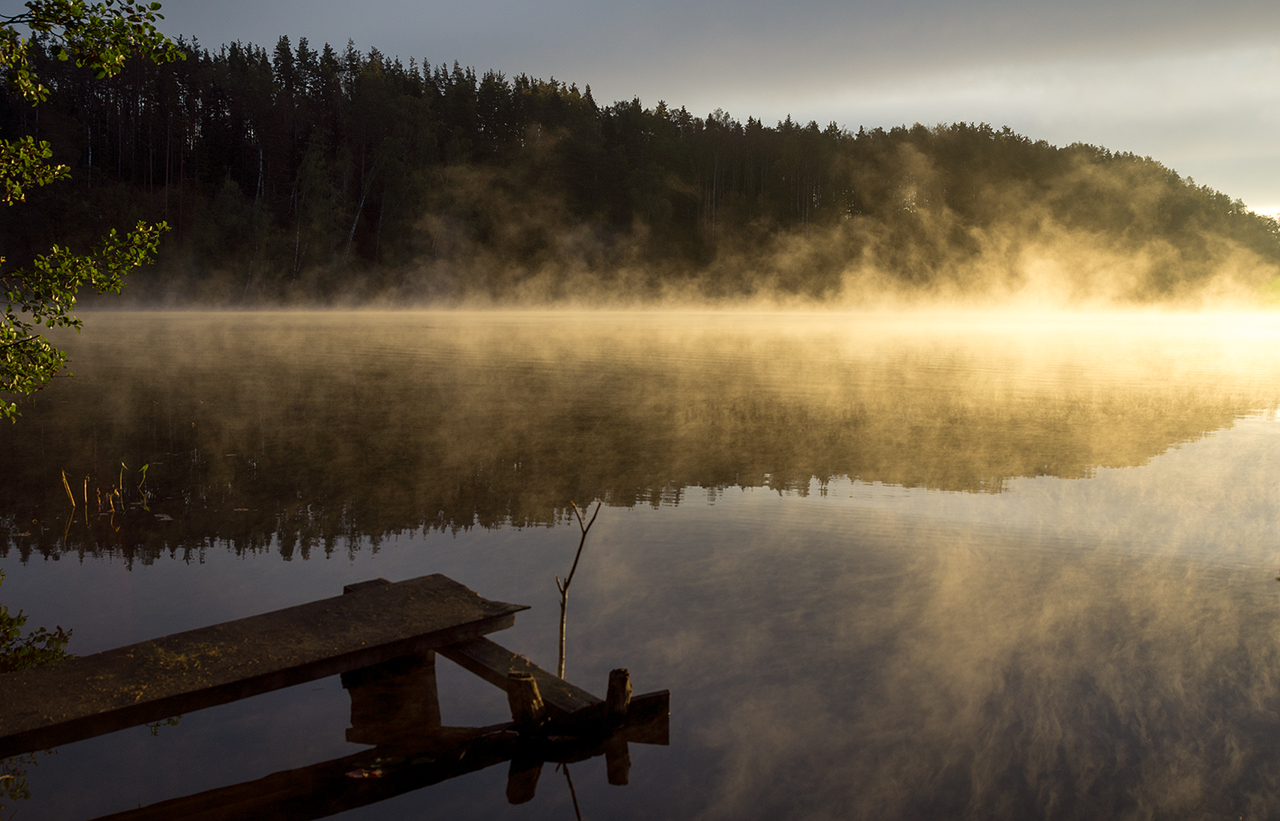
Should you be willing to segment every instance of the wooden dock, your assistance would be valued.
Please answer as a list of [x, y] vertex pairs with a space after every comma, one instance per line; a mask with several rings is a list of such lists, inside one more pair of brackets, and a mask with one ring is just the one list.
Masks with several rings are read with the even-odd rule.
[[[532, 799], [543, 762], [571, 763], [603, 754], [610, 784], [627, 784], [630, 765], [627, 743], [668, 744], [669, 692], [661, 691], [632, 698], [629, 672], [613, 670], [603, 699], [553, 675], [484, 636], [511, 626], [524, 606], [488, 600], [442, 575], [432, 575], [395, 583], [381, 579], [345, 586], [344, 595], [31, 669], [0, 676], [0, 758], [56, 746], [337, 674], [352, 698], [347, 741], [374, 746], [363, 753], [129, 811], [112, 819], [190, 818], [208, 821], [248, 817], [312, 819], [361, 806], [509, 760], [507, 799], [514, 804]], [[477, 728], [441, 727], [435, 672], [437, 652], [507, 692], [512, 722]]]
[[55, 746], [174, 716], [439, 648], [511, 627], [516, 613], [528, 607], [488, 600], [443, 575], [432, 575], [395, 583], [379, 581], [349, 586], [344, 595], [148, 641], [47, 666], [0, 675], [0, 758]]

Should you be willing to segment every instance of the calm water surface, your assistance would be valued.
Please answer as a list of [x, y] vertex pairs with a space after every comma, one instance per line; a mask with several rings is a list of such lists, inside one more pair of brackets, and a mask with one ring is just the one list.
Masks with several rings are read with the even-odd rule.
[[[628, 666], [637, 692], [671, 689], [670, 746], [632, 745], [630, 784], [609, 786], [602, 757], [569, 766], [571, 779], [547, 764], [530, 803], [507, 804], [505, 764], [348, 813], [346, 817], [575, 818], [613, 818], [1260, 817], [1280, 815], [1280, 423], [1280, 320], [1262, 317], [700, 314], [190, 314], [90, 314], [83, 335], [67, 340], [76, 379], [58, 381], [0, 433], [0, 600], [38, 624], [70, 626], [77, 655], [334, 595], [352, 581], [445, 573], [487, 597], [532, 605], [497, 641], [554, 670], [559, 603], [553, 576], [566, 574], [578, 540], [568, 503], [605, 500], [571, 590], [567, 679], [601, 694], [610, 668]], [[31, 797], [5, 800], [0, 818], [91, 818], [348, 755], [349, 700], [337, 677], [65, 747], [9, 765], [24, 774]], [[440, 700], [445, 725], [484, 725], [508, 719], [504, 695], [441, 659]], [[124, 487], [122, 509], [97, 516], [98, 493]], [[91, 506], [70, 513], [60, 472]]]

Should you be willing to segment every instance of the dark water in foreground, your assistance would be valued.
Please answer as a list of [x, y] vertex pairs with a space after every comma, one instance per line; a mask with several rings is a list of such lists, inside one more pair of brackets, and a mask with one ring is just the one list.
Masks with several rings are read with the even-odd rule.
[[[609, 786], [602, 757], [569, 766], [583, 818], [1258, 817], [1280, 815], [1280, 482], [1278, 320], [1248, 318], [894, 316], [470, 314], [92, 315], [73, 347], [75, 380], [60, 380], [0, 436], [0, 600], [41, 624], [71, 626], [79, 654], [334, 595], [352, 581], [445, 573], [488, 597], [532, 605], [498, 641], [554, 669], [559, 605], [553, 576], [566, 574], [578, 536], [565, 517], [569, 501], [606, 500], [572, 587], [567, 678], [600, 694], [611, 667], [629, 667], [637, 691], [672, 690], [671, 746], [633, 746], [630, 784]], [[344, 740], [350, 702], [336, 677], [146, 727], [64, 747], [21, 765], [32, 795], [0, 810], [1, 818], [88, 818], [305, 766], [363, 749]], [[350, 813], [348, 817], [575, 818], [567, 779], [547, 765], [531, 803], [508, 805], [502, 765]], [[440, 660], [440, 699], [445, 725], [481, 725], [507, 720], [502, 693]], [[79, 494], [121, 489], [121, 511], [69, 519], [61, 470]]]

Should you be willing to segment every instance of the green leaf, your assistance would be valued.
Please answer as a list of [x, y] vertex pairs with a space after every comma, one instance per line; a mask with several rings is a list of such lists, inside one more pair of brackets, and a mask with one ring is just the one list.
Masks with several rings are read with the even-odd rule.
[[[0, 393], [23, 395], [39, 390], [60, 371], [67, 357], [35, 332], [40, 326], [80, 328], [81, 321], [73, 314], [79, 289], [90, 286], [100, 292], [119, 292], [125, 275], [153, 258], [166, 223], [150, 226], [140, 222], [124, 237], [114, 230], [89, 254], [76, 254], [55, 244], [48, 253], [37, 256], [30, 267], [0, 275], [7, 302], [0, 324]], [[75, 59], [76, 65], [90, 67], [100, 80], [118, 73], [133, 53], [158, 63], [186, 58], [177, 45], [154, 28], [160, 3], [136, 5], [134, 0], [107, 0], [91, 3], [80, 0], [27, 0], [25, 13], [0, 17], [0, 69], [16, 92], [34, 106], [48, 98], [49, 91], [37, 79], [29, 53], [30, 41], [17, 33], [20, 25], [49, 40], [60, 61]], [[48, 162], [53, 153], [48, 143], [28, 136], [15, 140], [0, 140], [0, 200], [9, 205], [24, 201], [26, 189], [70, 177], [66, 166]], [[0, 399], [0, 418], [15, 419], [19, 411], [15, 402]]]

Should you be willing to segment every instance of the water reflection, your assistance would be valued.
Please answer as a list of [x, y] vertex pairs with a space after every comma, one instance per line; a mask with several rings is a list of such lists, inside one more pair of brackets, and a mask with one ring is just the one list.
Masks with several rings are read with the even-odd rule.
[[533, 801], [543, 765], [550, 762], [563, 768], [572, 793], [568, 764], [604, 756], [611, 785], [626, 786], [630, 776], [629, 744], [668, 744], [669, 696], [665, 693], [638, 697], [624, 716], [609, 724], [601, 720], [571, 732], [525, 734], [511, 723], [482, 727], [443, 727], [436, 688], [435, 653], [429, 652], [342, 674], [341, 681], [351, 700], [351, 725], [346, 734], [349, 742], [373, 746], [369, 750], [301, 768], [278, 772], [260, 779], [173, 799], [104, 817], [116, 821], [197, 817], [203, 819], [277, 818], [304, 819], [321, 818], [367, 806], [501, 764], [509, 764], [505, 798], [512, 805]]
[[[659, 545], [608, 557], [608, 578], [590, 579], [601, 586], [592, 622], [603, 634], [621, 627], [638, 608], [671, 615], [646, 619], [644, 629], [657, 636], [641, 663], [679, 683], [682, 703], [698, 725], [685, 742], [701, 765], [695, 780], [670, 771], [674, 792], [710, 783], [713, 794], [670, 811], [673, 816], [710, 818], [1165, 817], [1272, 817], [1278, 810], [1274, 785], [1280, 776], [1280, 707], [1276, 582], [1269, 566], [1233, 567], [1131, 551], [1127, 544], [1045, 543], [1032, 533], [903, 525], [868, 531], [841, 524], [841, 511], [815, 505], [803, 510], [779, 502], [735, 525], [720, 517], [717, 546], [681, 559], [676, 573], [660, 567], [675, 554]], [[641, 594], [627, 594], [634, 579], [649, 579]], [[1275, 562], [1274, 540], [1259, 553]]]
[[[19, 426], [1, 431], [0, 549], [39, 554], [116, 552], [143, 560], [224, 541], [238, 551], [272, 550], [303, 558], [414, 531], [552, 523], [564, 519], [571, 499], [602, 498], [615, 507], [679, 501], [689, 490], [763, 486], [805, 494], [813, 480], [841, 479], [948, 490], [1000, 492], [1014, 476], [1087, 477], [1099, 467], [1141, 465], [1169, 447], [1231, 424], [1239, 416], [1277, 403], [1276, 370], [1260, 340], [1227, 336], [1190, 318], [1165, 326], [1150, 318], [1079, 320], [1048, 326], [865, 317], [725, 317], [403, 314], [147, 314], [92, 316], [85, 338], [68, 341], [77, 375], [39, 396]], [[147, 466], [146, 497], [121, 514], [69, 519], [61, 472], [77, 486], [111, 490], [123, 465]]]
[[[668, 747], [655, 755], [636, 745], [628, 789], [610, 790], [604, 756], [572, 765], [573, 797], [588, 818], [1266, 817], [1280, 815], [1280, 582], [1280, 426], [1274, 414], [1280, 377], [1274, 324], [1143, 317], [997, 326], [962, 318], [927, 324], [875, 317], [775, 322], [761, 318], [324, 317], [120, 318], [110, 342], [84, 338], [75, 382], [61, 383], [24, 418], [44, 433], [3, 440], [17, 479], [0, 478], [13, 529], [8, 561], [13, 592], [58, 603], [49, 620], [91, 627], [90, 612], [130, 613], [131, 640], [294, 603], [358, 578], [443, 572], [487, 595], [534, 605], [510, 640], [548, 668], [556, 657], [557, 574], [578, 529], [520, 526], [563, 520], [570, 499], [607, 499], [573, 584], [575, 629], [567, 638], [575, 681], [600, 681], [621, 662], [679, 694]], [[79, 816], [80, 797], [116, 790], [97, 813], [256, 779], [277, 756], [294, 767], [353, 754], [347, 748], [303, 758], [320, 734], [313, 714], [288, 719], [275, 701], [211, 725], [197, 712], [167, 737], [63, 750], [32, 772], [35, 817]], [[62, 555], [61, 531], [39, 535], [48, 510], [66, 516], [58, 469], [113, 480], [118, 463], [153, 465], [146, 483], [166, 490], [148, 505], [175, 520], [70, 537], [86, 562], [21, 562], [24, 555]], [[352, 812], [352, 817], [573, 818], [568, 789], [542, 776], [534, 802], [510, 805], [508, 765]], [[172, 776], [169, 792], [151, 784], [180, 746], [204, 767]], [[492, 722], [463, 696], [465, 719], [445, 722], [478, 728]], [[206, 563], [120, 562], [115, 555], [149, 560], [189, 552]], [[174, 362], [119, 357], [166, 347]], [[281, 562], [321, 553], [326, 544], [341, 561]], [[256, 771], [231, 766], [255, 755]]]

